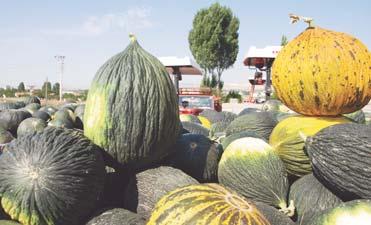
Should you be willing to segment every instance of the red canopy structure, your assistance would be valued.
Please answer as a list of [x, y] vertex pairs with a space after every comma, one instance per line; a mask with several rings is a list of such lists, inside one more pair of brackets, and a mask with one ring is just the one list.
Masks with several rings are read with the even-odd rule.
[[[248, 79], [251, 85], [250, 95], [250, 99], [252, 99], [255, 88], [255, 85], [261, 85], [265, 84], [266, 101], [270, 98], [271, 90], [271, 68], [274, 60], [279, 52], [282, 48], [282, 46], [268, 46], [264, 48], [259, 49], [252, 45], [249, 49], [243, 61], [244, 65], [249, 67], [249, 68], [257, 70], [257, 71], [252, 79]], [[266, 71], [266, 79], [263, 78], [261, 71]]]
[[202, 73], [199, 66], [195, 61], [188, 57], [181, 58], [175, 57], [159, 57], [159, 59], [166, 68], [168, 72], [171, 76], [175, 87], [178, 94], [179, 92], [179, 81], [182, 80], [182, 75], [202, 75]]

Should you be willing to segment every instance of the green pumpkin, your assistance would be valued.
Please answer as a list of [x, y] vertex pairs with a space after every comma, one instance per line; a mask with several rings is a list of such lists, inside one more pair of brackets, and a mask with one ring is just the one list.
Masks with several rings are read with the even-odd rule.
[[36, 134], [22, 136], [6, 146], [0, 158], [0, 190], [1, 204], [6, 212], [13, 219], [19, 221], [24, 225], [80, 225], [83, 219], [89, 215], [94, 209], [99, 196], [103, 189], [105, 174], [104, 163], [100, 148], [84, 137], [82, 133], [72, 130], [49, 127]]
[[144, 225], [145, 223], [145, 219], [144, 219], [137, 214], [122, 208], [113, 208], [115, 209], [103, 210], [101, 211], [94, 216], [86, 225]]
[[251, 112], [249, 113], [238, 117], [234, 120], [231, 123], [226, 129], [225, 131], [227, 136], [244, 131], [251, 131], [262, 137], [267, 140], [268, 140], [271, 133], [277, 122], [276, 120], [271, 113], [267, 112]]
[[128, 187], [125, 194], [125, 208], [137, 213], [146, 219], [150, 217], [152, 211], [156, 203], [165, 195], [169, 192], [181, 187], [194, 184], [198, 184], [197, 180], [191, 177], [180, 170], [170, 167], [162, 166], [157, 168], [146, 170], [142, 172], [136, 174], [129, 182]]
[[334, 208], [328, 210], [323, 213], [310, 223], [312, 225], [369, 225], [371, 220], [371, 200], [355, 200], [343, 203]]
[[262, 202], [279, 208], [283, 210], [288, 214], [293, 215], [293, 210], [288, 208], [286, 197], [288, 192], [289, 186], [287, 175], [284, 164], [276, 154], [271, 146], [261, 139], [250, 137], [245, 137], [232, 142], [225, 150], [219, 163], [218, 175], [219, 181], [221, 184], [235, 191], [245, 197], [254, 201]]
[[314, 177], [313, 174], [309, 174], [302, 177], [293, 183], [290, 188], [289, 199], [294, 201], [295, 206], [297, 214], [297, 223], [304, 225], [310, 225], [314, 218], [315, 218], [322, 213], [322, 211], [332, 208], [342, 203], [342, 200], [339, 198], [329, 190]]
[[322, 183], [324, 183], [332, 189], [336, 190], [338, 195], [346, 199], [356, 199], [360, 198], [371, 199], [371, 127], [367, 125], [352, 123], [331, 126], [322, 130], [312, 137], [307, 139], [305, 146], [312, 164], [314, 173]]
[[14, 221], [8, 220], [0, 220], [0, 225], [21, 225], [21, 224]]
[[17, 132], [17, 137], [31, 133], [42, 131], [47, 125], [47, 124], [44, 120], [37, 118], [28, 118], [24, 120], [23, 120], [18, 127]]
[[84, 134], [95, 143], [103, 148], [115, 159], [120, 163], [133, 167], [144, 167], [163, 158], [169, 154], [171, 147], [175, 143], [180, 131], [179, 112], [176, 91], [165, 68], [158, 59], [147, 52], [139, 45], [135, 37], [131, 35], [131, 42], [125, 50], [109, 59], [97, 72], [91, 84], [87, 98], [84, 116]]

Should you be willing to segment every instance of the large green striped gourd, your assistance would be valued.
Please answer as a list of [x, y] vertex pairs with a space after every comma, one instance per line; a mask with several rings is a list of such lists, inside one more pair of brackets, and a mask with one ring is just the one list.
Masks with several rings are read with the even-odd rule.
[[91, 85], [87, 99], [84, 117], [84, 134], [95, 143], [103, 148], [114, 158], [123, 164], [130, 164], [136, 167], [141, 167], [161, 159], [169, 154], [169, 149], [176, 141], [180, 128], [177, 98], [175, 89], [165, 68], [159, 60], [144, 50], [138, 43], [135, 37], [131, 35], [131, 42], [125, 50], [109, 59], [97, 72]]
[[100, 194], [103, 189], [105, 171], [103, 158], [99, 148], [77, 131], [49, 127], [38, 133], [22, 136], [6, 146], [0, 158], [0, 190], [1, 204], [6, 212], [13, 219], [19, 221], [24, 225], [80, 225], [83, 219], [91, 213]]
[[286, 171], [284, 165], [271, 146], [261, 139], [250, 137], [245, 137], [232, 142], [225, 150], [219, 163], [218, 176], [219, 182], [225, 186], [234, 190], [245, 197], [254, 201], [264, 202], [264, 203], [287, 210], [287, 205], [286, 198], [289, 186]]
[[0, 225], [21, 225], [21, 224], [14, 221], [8, 220], [0, 220]]
[[321, 181], [333, 189], [337, 190], [339, 194], [346, 198], [352, 198], [349, 194], [354, 195], [354, 198], [362, 198], [371, 199], [371, 127], [366, 125], [351, 123], [335, 125], [324, 129], [311, 138], [306, 141], [306, 148], [312, 163], [313, 171]]
[[326, 211], [309, 224], [312, 225], [367, 225], [371, 224], [371, 200], [355, 200], [343, 203], [334, 208], [330, 209]]
[[350, 122], [346, 118], [340, 117], [315, 117], [297, 116], [293, 116], [280, 121], [273, 130], [269, 139], [269, 144], [273, 147], [284, 163], [289, 174], [299, 177], [311, 173], [312, 170], [310, 161], [304, 149], [305, 141], [306, 138], [315, 134], [323, 128], [336, 124]]
[[339, 198], [329, 190], [314, 177], [313, 174], [309, 174], [302, 177], [296, 181], [291, 185], [290, 190], [289, 199], [294, 201], [295, 206], [297, 214], [297, 223], [304, 225], [310, 225], [311, 221], [323, 211], [334, 207], [342, 203], [341, 199]]
[[214, 225], [218, 224], [225, 225], [268, 225], [270, 224], [262, 214], [258, 211], [253, 203], [227, 190], [221, 186], [216, 184], [205, 184], [201, 185], [192, 185], [174, 190], [160, 199], [152, 213], [147, 225], [188, 225], [192, 224], [197, 225]]

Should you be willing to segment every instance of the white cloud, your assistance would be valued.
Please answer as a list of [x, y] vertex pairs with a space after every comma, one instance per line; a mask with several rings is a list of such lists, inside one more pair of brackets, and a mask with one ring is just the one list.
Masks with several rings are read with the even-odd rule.
[[113, 13], [107, 14], [100, 16], [93, 16], [89, 17], [79, 25], [73, 28], [48, 29], [41, 31], [45, 34], [50, 35], [77, 36], [95, 36], [103, 34], [111, 31], [122, 30], [129, 32], [135, 32], [139, 30], [149, 28], [153, 26], [150, 17], [151, 12], [149, 8], [140, 7], [142, 8], [133, 8], [126, 11], [122, 13]]

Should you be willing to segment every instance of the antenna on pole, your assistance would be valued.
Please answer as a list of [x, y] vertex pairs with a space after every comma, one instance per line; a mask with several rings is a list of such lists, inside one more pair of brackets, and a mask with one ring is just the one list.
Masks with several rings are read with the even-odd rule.
[[57, 61], [57, 70], [60, 76], [60, 81], [59, 90], [60, 88], [59, 93], [60, 91], [59, 96], [60, 94], [59, 98], [59, 101], [62, 101], [62, 95], [63, 97], [62, 88], [62, 81], [64, 69], [64, 62], [65, 56], [60, 55], [56, 55], [55, 58]]

